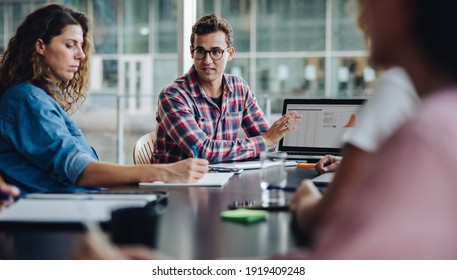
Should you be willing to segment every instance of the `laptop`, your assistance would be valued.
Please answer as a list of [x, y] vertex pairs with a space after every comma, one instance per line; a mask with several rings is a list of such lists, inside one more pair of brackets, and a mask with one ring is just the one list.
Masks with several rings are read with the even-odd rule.
[[328, 154], [337, 156], [341, 156], [342, 151], [343, 137], [348, 135], [353, 128], [357, 125], [357, 119], [365, 99], [285, 99], [283, 105], [283, 115], [289, 112], [294, 111], [301, 115], [301, 121], [298, 125], [298, 129], [290, 132], [279, 142], [279, 150], [288, 153], [288, 159], [297, 160], [305, 160], [309, 162], [316, 162], [324, 156]]

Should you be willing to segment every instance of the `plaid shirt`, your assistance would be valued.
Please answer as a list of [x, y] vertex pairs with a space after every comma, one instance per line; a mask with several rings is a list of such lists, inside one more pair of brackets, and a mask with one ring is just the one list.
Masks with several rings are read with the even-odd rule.
[[[262, 152], [268, 149], [262, 136], [269, 128], [264, 114], [259, 106], [255, 97], [244, 80], [236, 76], [223, 74], [224, 91], [221, 109], [220, 109], [204, 91], [199, 83], [196, 70], [192, 67], [186, 75], [180, 77], [160, 93], [156, 118], [157, 122], [157, 139], [152, 163], [169, 163], [188, 158], [193, 156], [192, 145], [196, 146], [199, 158], [207, 159], [211, 163], [242, 160], [258, 156]], [[245, 131], [247, 138], [243, 139], [238, 139], [240, 128]], [[275, 146], [269, 149], [274, 150]]]

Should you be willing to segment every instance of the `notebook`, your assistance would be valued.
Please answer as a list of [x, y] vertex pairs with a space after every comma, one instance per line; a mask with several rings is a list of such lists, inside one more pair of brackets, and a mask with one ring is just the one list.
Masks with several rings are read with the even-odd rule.
[[140, 182], [139, 185], [140, 188], [155, 187], [221, 187], [226, 184], [229, 179], [235, 174], [231, 172], [226, 173], [207, 173], [198, 181], [194, 183], [167, 183], [158, 181], [152, 182]]
[[86, 198], [78, 197], [79, 198], [61, 197], [52, 195], [48, 198], [42, 197], [22, 198], [0, 213], [0, 224], [5, 223], [53, 224], [77, 224], [82, 223], [87, 220], [103, 223], [109, 222], [111, 213], [114, 209], [129, 207], [143, 207], [158, 197], [154, 195], [150, 195], [146, 197], [139, 197], [136, 199], [115, 199], [105, 197], [101, 199]]
[[11, 225], [35, 225], [40, 226], [51, 225], [78, 226], [94, 222], [107, 226], [110, 221], [112, 211], [120, 208], [137, 207], [156, 207], [153, 205], [166, 205], [166, 201], [168, 194], [165, 192], [156, 192], [152, 193], [33, 193], [21, 198], [9, 207], [0, 212], [0, 225], [6, 224]]
[[283, 105], [283, 115], [289, 112], [294, 111], [301, 115], [301, 121], [298, 125], [298, 129], [290, 132], [279, 142], [279, 151], [284, 151], [288, 153], [288, 159], [299, 160], [305, 160], [309, 162], [316, 162], [326, 154], [337, 155], [341, 155], [341, 147], [343, 143], [343, 135], [348, 134], [357, 125], [357, 121], [360, 111], [365, 100], [363, 99], [285, 99]]

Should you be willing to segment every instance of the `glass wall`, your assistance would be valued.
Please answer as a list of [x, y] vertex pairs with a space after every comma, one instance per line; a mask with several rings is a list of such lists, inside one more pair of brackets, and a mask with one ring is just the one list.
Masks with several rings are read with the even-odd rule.
[[[271, 114], [280, 114], [283, 98], [339, 98], [366, 97], [377, 74], [367, 63], [365, 45], [363, 36], [356, 26], [354, 0], [197, 0], [197, 17], [210, 13], [215, 13], [227, 19], [234, 29], [235, 58], [227, 65], [227, 72], [241, 76], [248, 82], [264, 108], [271, 108]], [[91, 68], [90, 94], [81, 111], [73, 117], [102, 151], [107, 142], [122, 146], [117, 152], [101, 159], [111, 161], [131, 162], [131, 149], [134, 141], [142, 134], [155, 129], [155, 112], [158, 93], [178, 75], [177, 47], [178, 21], [178, 0], [80, 0], [44, 1], [9, 0], [0, 2], [0, 51], [5, 48], [9, 39], [25, 16], [37, 7], [47, 3], [56, 2], [70, 5], [88, 14], [93, 19], [94, 53]]]
[[356, 26], [357, 13], [354, 0], [288, 0], [284, 1], [264, 0], [235, 0], [231, 1], [213, 0], [199, 0], [198, 5], [198, 17], [210, 13], [216, 13], [227, 19], [232, 25], [234, 32], [235, 59], [228, 64], [228, 72], [239, 74], [246, 79], [260, 100], [270, 100], [272, 113], [280, 113], [283, 98], [339, 98], [366, 97], [377, 73], [367, 64], [364, 38], [362, 33]]
[[336, 1], [332, 1], [332, 6], [331, 13], [332, 11], [331, 24], [332, 28], [331, 32], [332, 36], [332, 49], [336, 51], [345, 51], [364, 50], [365, 48], [364, 38], [362, 33], [357, 27], [357, 12], [356, 1], [346, 0], [340, 0]]
[[118, 33], [122, 31], [118, 26], [119, 12], [119, 8], [115, 3], [115, 1], [107, 0], [100, 0], [98, 1], [94, 1], [91, 11], [92, 11], [93, 29], [93, 34], [95, 50], [96, 54], [117, 54], [119, 50], [118, 45]]
[[310, 52], [317, 51], [323, 51], [325, 48], [325, 9], [326, 5], [325, 1], [319, 0], [308, 0], [306, 1], [300, 0], [278, 1], [270, 0], [258, 0], [256, 4], [256, 31], [257, 37], [256, 41], [257, 45], [256, 51], [261, 52], [301, 52], [306, 51]]

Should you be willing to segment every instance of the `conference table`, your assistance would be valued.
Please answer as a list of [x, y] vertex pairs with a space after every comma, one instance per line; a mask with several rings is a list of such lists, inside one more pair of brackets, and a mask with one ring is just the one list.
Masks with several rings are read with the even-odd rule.
[[[226, 210], [233, 201], [246, 200], [261, 200], [262, 192], [260, 185], [260, 170], [247, 170], [240, 174], [232, 176], [222, 188], [206, 187], [180, 187], [140, 189], [136, 186], [121, 186], [110, 189], [111, 192], [120, 192], [139, 191], [144, 192], [165, 191], [169, 194], [167, 204], [158, 224], [158, 231], [157, 250], [173, 258], [180, 259], [239, 259], [266, 258], [287, 252], [295, 246], [292, 231], [290, 226], [291, 216], [288, 211], [270, 211], [266, 221], [250, 224], [245, 224], [221, 219], [220, 212]], [[0, 225], [0, 259], [71, 259], [75, 257], [75, 252], [81, 245], [84, 235], [84, 230], [72, 227], [52, 226], [42, 226], [36, 225], [8, 226]], [[318, 174], [313, 170], [288, 167], [288, 186], [298, 186], [303, 179], [311, 179]], [[293, 193], [285, 193], [286, 199], [290, 199]]]

